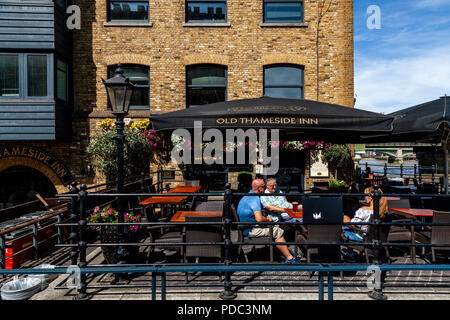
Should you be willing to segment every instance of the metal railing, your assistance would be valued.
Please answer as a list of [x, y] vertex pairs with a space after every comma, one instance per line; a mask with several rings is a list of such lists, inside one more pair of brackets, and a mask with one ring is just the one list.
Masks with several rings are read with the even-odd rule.
[[[281, 244], [273, 241], [269, 242], [245, 241], [241, 242], [233, 241], [231, 237], [232, 230], [255, 222], [239, 222], [235, 220], [231, 211], [234, 197], [250, 196], [278, 196], [267, 194], [255, 194], [233, 193], [228, 184], [224, 192], [208, 193], [106, 193], [89, 193], [86, 186], [82, 185], [79, 190], [74, 184], [70, 192], [63, 197], [71, 197], [70, 216], [69, 223], [58, 223], [57, 227], [71, 227], [70, 244], [60, 243], [58, 247], [71, 247], [71, 263], [80, 267], [80, 285], [78, 289], [78, 298], [86, 298], [87, 290], [86, 274], [152, 272], [152, 298], [155, 298], [156, 274], [161, 276], [162, 299], [166, 294], [165, 290], [166, 274], [174, 272], [190, 272], [201, 271], [225, 273], [224, 290], [220, 297], [224, 299], [231, 299], [235, 297], [230, 273], [237, 271], [301, 271], [318, 272], [319, 278], [318, 284], [319, 299], [324, 299], [324, 277], [328, 277], [328, 299], [333, 298], [333, 276], [334, 272], [351, 271], [362, 271], [368, 269], [369, 264], [338, 264], [334, 263], [316, 264], [289, 265], [265, 263], [249, 264], [235, 263], [232, 254], [235, 247], [241, 245], [266, 245], [275, 246]], [[161, 197], [188, 196], [186, 197], [219, 195], [224, 197], [223, 222], [132, 222], [119, 224], [103, 223], [87, 223], [87, 214], [94, 209], [88, 206], [88, 199], [101, 198], [110, 198], [106, 203], [111, 203], [119, 198], [146, 197], [156, 196]], [[89, 266], [86, 257], [87, 248], [104, 246], [127, 247], [187, 246], [188, 245], [220, 245], [225, 253], [223, 263], [203, 265], [186, 263], [170, 265], [164, 264], [116, 265]], [[115, 226], [123, 225], [154, 226], [186, 226], [195, 225], [221, 225], [223, 232], [223, 240], [219, 242], [175, 242], [159, 243], [149, 242], [127, 243], [86, 243], [86, 232], [88, 227]], [[343, 226], [350, 225], [372, 225], [374, 232], [372, 242], [359, 242], [355, 243], [343, 242], [285, 242], [286, 245], [311, 246], [358, 246], [371, 247], [374, 254], [373, 264], [383, 271], [394, 270], [450, 270], [449, 265], [412, 265], [408, 264], [396, 265], [386, 264], [381, 255], [381, 249], [386, 246], [393, 247], [449, 247], [450, 244], [412, 243], [401, 243], [381, 242], [380, 237], [380, 228], [387, 225], [420, 226], [424, 227], [441, 226], [449, 226], [449, 224], [422, 222], [383, 222], [379, 216], [379, 202], [381, 197], [420, 197], [425, 195], [383, 194], [376, 191], [371, 195], [374, 200], [374, 213], [372, 222], [362, 223], [339, 223]], [[359, 194], [333, 193], [286, 193], [286, 197], [354, 197], [359, 198], [368, 195], [363, 193]], [[276, 222], [261, 222], [257, 224], [263, 226], [277, 225], [304, 226], [306, 223]], [[40, 273], [29, 269], [21, 270], [0, 270], [0, 274], [21, 274]], [[64, 268], [58, 268], [51, 272], [60, 273], [66, 273]], [[450, 197], [449, 195], [432, 195], [438, 197]]]

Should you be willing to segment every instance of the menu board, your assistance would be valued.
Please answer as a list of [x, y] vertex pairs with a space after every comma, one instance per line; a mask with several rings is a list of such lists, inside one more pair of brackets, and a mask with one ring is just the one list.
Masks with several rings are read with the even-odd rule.
[[323, 177], [328, 178], [329, 176], [329, 172], [327, 160], [325, 158], [323, 154], [323, 150], [310, 150], [310, 177], [317, 178]]

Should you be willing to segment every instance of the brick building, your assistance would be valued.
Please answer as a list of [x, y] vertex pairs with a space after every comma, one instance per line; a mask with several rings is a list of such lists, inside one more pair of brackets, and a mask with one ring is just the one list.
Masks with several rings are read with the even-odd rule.
[[[75, 179], [89, 183], [98, 182], [89, 169], [85, 150], [91, 136], [98, 130], [97, 123], [112, 116], [108, 109], [106, 93], [101, 80], [110, 77], [117, 63], [124, 65], [125, 74], [140, 86], [134, 99], [128, 117], [137, 120], [148, 118], [151, 114], [171, 111], [211, 102], [259, 97], [263, 95], [311, 99], [353, 107], [354, 95], [353, 78], [353, 0], [212, 0], [208, 1], [188, 0], [73, 0], [81, 8], [81, 30], [73, 30], [73, 58], [74, 110], [72, 120], [72, 139], [64, 152], [70, 156], [64, 158]], [[309, 157], [307, 152], [301, 151], [294, 155], [285, 156], [287, 162], [281, 163], [283, 172], [297, 175], [295, 184], [305, 187], [311, 184], [308, 167]], [[211, 168], [210, 172], [233, 182], [240, 168]]]

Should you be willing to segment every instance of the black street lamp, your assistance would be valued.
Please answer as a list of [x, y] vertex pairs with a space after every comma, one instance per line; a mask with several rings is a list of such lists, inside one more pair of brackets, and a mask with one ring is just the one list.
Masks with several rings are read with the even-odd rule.
[[[124, 179], [124, 145], [125, 141], [124, 130], [124, 118], [128, 113], [131, 99], [134, 89], [134, 85], [125, 77], [120, 63], [115, 71], [115, 76], [105, 81], [102, 79], [103, 84], [105, 85], [108, 98], [112, 108], [112, 112], [116, 117], [116, 130], [117, 134], [114, 138], [117, 144], [117, 179], [116, 192], [120, 194], [123, 192]], [[116, 254], [119, 265], [128, 263], [129, 252], [126, 246], [122, 245], [118, 247]], [[127, 240], [127, 234], [128, 228], [121, 224], [118, 228], [118, 237], [119, 243], [125, 243]], [[118, 223], [124, 223], [124, 213], [121, 196], [117, 198]]]

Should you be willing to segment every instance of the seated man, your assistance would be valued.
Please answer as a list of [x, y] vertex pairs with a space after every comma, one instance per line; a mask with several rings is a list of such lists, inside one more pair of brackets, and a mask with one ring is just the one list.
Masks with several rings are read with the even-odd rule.
[[[284, 213], [286, 208], [292, 209], [293, 207], [292, 203], [288, 202], [285, 196], [280, 195], [280, 196], [261, 197], [261, 203], [266, 210], [274, 212], [274, 214], [268, 214], [273, 218], [276, 223], [278, 218], [276, 212]], [[264, 193], [276, 194], [277, 193], [282, 194], [282, 190], [277, 190], [277, 181], [273, 178], [269, 178], [267, 181], [267, 188]], [[298, 208], [302, 208], [301, 204]]]
[[[264, 217], [262, 214], [261, 202], [258, 196], [244, 196], [240, 201], [237, 210], [240, 222], [271, 222], [274, 220], [270, 217]], [[246, 225], [241, 227], [243, 230], [243, 236], [253, 238], [269, 236], [270, 228], [268, 227], [263, 227], [255, 225]], [[285, 256], [285, 263], [292, 264], [298, 264], [299, 262], [292, 254], [286, 245], [281, 244], [276, 246], [281, 253]], [[273, 237], [277, 243], [284, 243], [286, 242], [283, 236], [284, 231], [278, 226], [274, 224], [273, 229]], [[252, 183], [252, 190], [248, 193], [262, 193], [265, 186], [263, 179], [255, 179]]]

